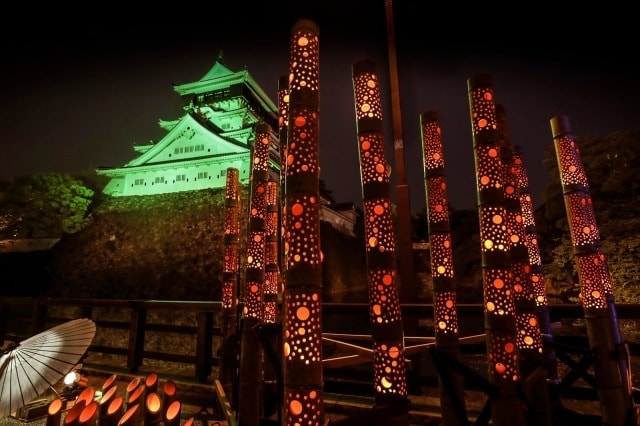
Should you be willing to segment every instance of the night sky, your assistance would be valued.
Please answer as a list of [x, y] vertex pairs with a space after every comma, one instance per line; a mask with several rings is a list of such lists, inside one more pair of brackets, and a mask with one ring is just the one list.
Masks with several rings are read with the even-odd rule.
[[[351, 68], [361, 58], [375, 61], [383, 86], [387, 161], [393, 166], [392, 186], [396, 184], [384, 0], [326, 0], [322, 1], [237, 3], [238, 10], [216, 11], [211, 4], [177, 3], [172, 6], [140, 6], [138, 12], [94, 2], [90, 9], [65, 10], [61, 4], [46, 6], [35, 15], [25, 13], [29, 5], [13, 6], [18, 13], [4, 15], [15, 23], [2, 26], [0, 121], [0, 179], [9, 180], [18, 175], [45, 172], [76, 173], [93, 171], [97, 167], [122, 166], [136, 156], [133, 144], [160, 140], [165, 133], [157, 122], [181, 117], [179, 96], [171, 85], [199, 80], [213, 65], [220, 50], [228, 67], [236, 71], [245, 67], [277, 105], [278, 78], [288, 73], [290, 30], [297, 18], [312, 18], [320, 27], [320, 175], [338, 202], [352, 201], [361, 206], [361, 190]], [[600, 137], [618, 131], [640, 131], [640, 70], [636, 60], [637, 48], [631, 11], [619, 7], [612, 12], [600, 9], [575, 11], [553, 7], [534, 9], [518, 3], [513, 10], [452, 5], [450, 10], [428, 8], [413, 0], [394, 1], [394, 16], [406, 171], [414, 212], [425, 207], [425, 195], [419, 115], [432, 109], [440, 113], [451, 208], [474, 209], [476, 203], [474, 162], [467, 89], [467, 78], [483, 72], [491, 74], [496, 102], [505, 106], [511, 143], [522, 147], [529, 174], [530, 188], [535, 206], [542, 202], [542, 190], [549, 177], [542, 164], [544, 151], [553, 148], [549, 120], [560, 113], [568, 116], [575, 136]]]

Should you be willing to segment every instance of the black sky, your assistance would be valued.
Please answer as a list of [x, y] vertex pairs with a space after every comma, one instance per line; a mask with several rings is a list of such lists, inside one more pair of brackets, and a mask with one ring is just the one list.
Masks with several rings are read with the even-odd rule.
[[[4, 17], [15, 22], [2, 26], [0, 121], [0, 180], [37, 172], [79, 173], [100, 167], [121, 166], [135, 157], [132, 144], [159, 140], [164, 134], [157, 121], [180, 118], [179, 96], [171, 86], [198, 80], [209, 70], [221, 49], [228, 67], [237, 70], [246, 67], [275, 103], [279, 76], [288, 73], [289, 33], [297, 18], [315, 19], [320, 29], [320, 174], [337, 201], [353, 201], [360, 205], [361, 193], [351, 75], [351, 65], [362, 58], [376, 62], [383, 86], [387, 159], [393, 166], [394, 159], [388, 73], [385, 0], [292, 1], [227, 4], [224, 10], [214, 9], [216, 3], [137, 6], [135, 12], [124, 6], [95, 2], [90, 9], [65, 9], [65, 5], [48, 5], [34, 13], [28, 4], [13, 6], [15, 12]], [[505, 105], [512, 144], [523, 146], [534, 204], [542, 203], [542, 189], [548, 178], [542, 163], [544, 151], [553, 148], [549, 120], [560, 113], [568, 116], [575, 135], [598, 138], [616, 131], [640, 130], [640, 68], [636, 63], [637, 40], [632, 12], [621, 6], [609, 9], [577, 10], [519, 4], [500, 9], [482, 3], [475, 6], [451, 4], [445, 9], [414, 0], [395, 0], [394, 15], [406, 170], [413, 211], [425, 206], [419, 114], [432, 109], [440, 113], [451, 208], [475, 208], [475, 175], [466, 79], [480, 73], [491, 73], [497, 103]]]

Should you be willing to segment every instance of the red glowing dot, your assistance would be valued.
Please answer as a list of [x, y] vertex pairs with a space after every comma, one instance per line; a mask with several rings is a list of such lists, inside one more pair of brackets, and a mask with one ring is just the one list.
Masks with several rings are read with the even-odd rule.
[[302, 205], [298, 203], [295, 203], [291, 208], [291, 212], [294, 216], [298, 216], [302, 214], [304, 209]]

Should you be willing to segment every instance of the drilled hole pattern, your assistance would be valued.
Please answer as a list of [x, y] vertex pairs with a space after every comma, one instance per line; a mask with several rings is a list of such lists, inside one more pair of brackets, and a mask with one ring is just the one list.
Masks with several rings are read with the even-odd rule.
[[356, 119], [371, 118], [382, 120], [382, 110], [380, 88], [377, 75], [373, 73], [364, 72], [354, 76], [354, 87], [355, 103]]
[[565, 205], [569, 222], [570, 233], [574, 246], [587, 246], [600, 242], [599, 230], [596, 224], [592, 202], [589, 193], [580, 191], [572, 193], [565, 194]]
[[519, 372], [517, 347], [511, 335], [504, 335], [497, 333], [490, 334], [490, 343], [488, 353], [488, 358], [493, 375], [507, 381], [512, 381], [514, 382], [519, 380]]
[[367, 252], [374, 251], [382, 253], [395, 250], [395, 245], [392, 220], [391, 205], [388, 199], [381, 198], [368, 200], [363, 202], [365, 217], [365, 232], [366, 248]]
[[289, 269], [301, 263], [312, 265], [319, 265], [321, 261], [321, 256], [319, 238], [319, 219], [318, 200], [316, 196], [310, 195], [299, 198], [291, 199], [290, 207], [287, 210], [286, 221], [289, 225], [287, 228], [286, 241], [287, 265]]
[[285, 302], [288, 307], [284, 333], [284, 356], [288, 361], [306, 365], [313, 363], [321, 363], [322, 336], [321, 325], [321, 302], [318, 293], [287, 293], [285, 296]]
[[286, 408], [288, 415], [284, 422], [288, 426], [311, 426], [324, 424], [321, 419], [323, 410], [322, 407], [322, 389], [313, 389], [302, 391], [291, 389], [285, 389], [286, 401], [288, 401]]
[[317, 174], [319, 170], [318, 167], [318, 144], [317, 137], [318, 115], [316, 111], [305, 107], [300, 107], [293, 111], [292, 125], [289, 128], [289, 143], [287, 152], [286, 167], [286, 173], [287, 177], [293, 176], [302, 173], [310, 173]]
[[512, 290], [509, 285], [511, 277], [508, 272], [500, 268], [485, 268], [483, 272], [485, 311], [486, 314], [499, 316], [514, 315], [514, 298]]
[[470, 99], [471, 113], [472, 132], [476, 135], [489, 130], [497, 130], [497, 120], [495, 108], [493, 91], [491, 87], [485, 86], [481, 86], [473, 89], [469, 92]]
[[403, 353], [404, 349], [400, 343], [390, 342], [374, 342], [374, 364], [380, 367], [374, 370], [374, 382], [376, 393], [383, 395], [390, 395], [405, 396], [407, 393], [405, 377], [406, 371]]
[[318, 35], [304, 28], [296, 28], [292, 34], [292, 40], [290, 45], [289, 82], [289, 88], [291, 92], [305, 90], [310, 90], [317, 93], [319, 88], [319, 42]]
[[376, 133], [368, 133], [359, 137], [359, 146], [360, 162], [362, 183], [365, 184], [369, 182], [389, 183], [389, 177], [384, 148], [383, 136]]
[[239, 181], [239, 170], [232, 168], [227, 169], [225, 192], [225, 234], [228, 239], [224, 247], [223, 271], [222, 296], [221, 302], [223, 309], [234, 309], [237, 304], [236, 293], [237, 295], [237, 274], [239, 266], [238, 241], [237, 238], [240, 232], [240, 220], [239, 222], [241, 203], [241, 185]]
[[498, 189], [503, 188], [503, 177], [502, 164], [499, 155], [499, 150], [496, 146], [486, 145], [481, 145], [476, 147], [475, 151], [476, 155], [477, 187], [478, 191], [481, 191], [489, 189]]
[[492, 206], [482, 206], [479, 208], [480, 220], [480, 236], [482, 244], [481, 250], [484, 252], [507, 251], [509, 247], [507, 239], [507, 229], [505, 217], [506, 213], [504, 208], [500, 206]]
[[458, 334], [459, 331], [458, 326], [458, 318], [456, 309], [456, 293], [453, 291], [439, 291], [435, 300], [434, 313], [435, 329], [436, 333], [448, 334], [453, 333]]
[[608, 278], [608, 274], [602, 272], [605, 265], [604, 256], [597, 253], [577, 257], [578, 272], [581, 284], [581, 288], [580, 297], [585, 308], [598, 308], [603, 309], [607, 307], [606, 294], [604, 283], [607, 282], [607, 286], [610, 290], [611, 285]]
[[576, 185], [581, 186], [585, 189], [588, 189], [588, 182], [584, 170], [581, 157], [579, 153], [579, 149], [571, 135], [566, 135], [556, 138], [554, 143], [559, 170], [561, 183], [564, 186]]

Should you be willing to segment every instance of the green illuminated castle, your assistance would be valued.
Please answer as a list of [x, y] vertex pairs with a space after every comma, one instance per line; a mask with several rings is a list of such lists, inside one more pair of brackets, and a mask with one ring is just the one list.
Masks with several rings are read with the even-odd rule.
[[[121, 196], [148, 195], [225, 187], [227, 167], [239, 169], [241, 183], [246, 185], [249, 181], [251, 168], [251, 153], [255, 132], [255, 123], [262, 122], [269, 124], [274, 132], [278, 129], [277, 108], [252, 77], [247, 70], [233, 71], [226, 67], [220, 53], [211, 69], [198, 81], [173, 86], [180, 96], [184, 115], [176, 120], [169, 121], [159, 120], [159, 126], [168, 132], [161, 140], [144, 145], [135, 145], [134, 149], [139, 155], [121, 167], [99, 168], [95, 173], [111, 178], [103, 190], [106, 195]], [[280, 169], [279, 146], [273, 145], [271, 149], [271, 163], [275, 174]], [[278, 140], [276, 133], [273, 140]]]

